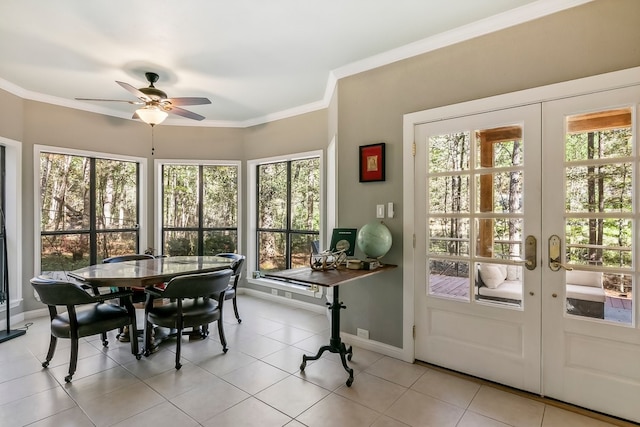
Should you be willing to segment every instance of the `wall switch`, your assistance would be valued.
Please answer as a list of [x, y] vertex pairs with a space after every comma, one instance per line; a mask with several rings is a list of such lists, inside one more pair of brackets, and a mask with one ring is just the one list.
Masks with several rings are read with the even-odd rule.
[[389, 202], [387, 206], [387, 217], [389, 218], [393, 218], [394, 216], [394, 209], [393, 202]]
[[384, 204], [378, 204], [376, 207], [376, 218], [384, 218], [385, 216], [385, 209]]
[[278, 290], [276, 289], [271, 289], [271, 291], [272, 295], [276, 295], [277, 297], [278, 293]]
[[285, 292], [285, 297], [291, 299], [292, 297], [292, 293], [290, 292]]
[[359, 328], [357, 328], [357, 336], [361, 338], [368, 339], [369, 339], [369, 332], [370, 331]]

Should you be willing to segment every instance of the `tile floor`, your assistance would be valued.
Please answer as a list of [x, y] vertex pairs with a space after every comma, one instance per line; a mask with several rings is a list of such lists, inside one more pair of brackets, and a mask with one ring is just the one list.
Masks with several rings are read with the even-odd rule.
[[119, 343], [110, 332], [110, 346], [104, 350], [98, 337], [84, 340], [80, 346], [78, 368], [71, 384], [65, 384], [64, 379], [68, 368], [69, 340], [59, 340], [57, 352], [48, 369], [40, 367], [49, 345], [49, 317], [35, 319], [25, 335], [0, 344], [0, 426], [199, 426], [372, 426], [376, 427], [421, 426], [447, 427], [518, 426], [604, 427], [623, 423], [610, 424], [496, 387], [479, 380], [450, 373], [435, 367], [408, 363], [356, 347], [350, 366], [355, 370], [355, 381], [349, 389], [345, 384], [347, 377], [336, 354], [327, 353], [318, 361], [308, 363], [304, 373], [299, 371], [302, 354], [314, 354], [320, 346], [328, 343], [329, 323], [325, 315], [246, 295], [239, 295], [239, 305], [243, 323], [236, 324], [230, 304], [225, 305], [225, 329], [229, 345], [228, 354], [222, 353], [215, 326], [206, 340], [184, 340], [181, 371], [174, 370], [175, 341], [167, 341], [158, 352], [138, 361], [130, 354], [129, 344]]

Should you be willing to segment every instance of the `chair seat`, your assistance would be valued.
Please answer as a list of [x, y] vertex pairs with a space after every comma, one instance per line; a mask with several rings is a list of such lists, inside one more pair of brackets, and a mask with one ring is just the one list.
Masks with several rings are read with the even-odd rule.
[[[129, 323], [129, 316], [126, 308], [106, 303], [99, 303], [94, 305], [89, 309], [77, 312], [78, 328], [78, 337], [92, 336], [101, 333], [102, 331], [116, 329]], [[56, 316], [51, 323], [51, 331], [52, 335], [58, 338], [71, 338], [71, 327], [68, 313], [65, 312]]]
[[[214, 311], [218, 305], [217, 301], [210, 299], [204, 300], [200, 298], [196, 300], [183, 300], [182, 307], [184, 327], [191, 327], [211, 323], [219, 319], [220, 315], [220, 311]], [[168, 328], [177, 328], [177, 303], [173, 302], [168, 304], [151, 308], [148, 312], [148, 318], [151, 323]]]

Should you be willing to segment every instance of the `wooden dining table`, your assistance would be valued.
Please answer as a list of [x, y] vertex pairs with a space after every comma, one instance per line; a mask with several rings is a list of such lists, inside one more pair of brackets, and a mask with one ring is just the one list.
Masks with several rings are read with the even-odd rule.
[[167, 281], [178, 276], [190, 274], [211, 272], [232, 267], [233, 259], [215, 256], [172, 256], [138, 260], [93, 265], [68, 272], [68, 276], [94, 287], [144, 287]]

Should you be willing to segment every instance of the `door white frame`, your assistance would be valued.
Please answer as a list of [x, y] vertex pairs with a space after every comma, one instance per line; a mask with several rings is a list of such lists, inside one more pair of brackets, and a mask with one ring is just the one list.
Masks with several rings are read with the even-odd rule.
[[415, 349], [413, 331], [415, 316], [414, 298], [415, 284], [414, 269], [415, 207], [414, 159], [413, 150], [415, 127], [426, 122], [452, 118], [554, 100], [572, 96], [583, 95], [640, 84], [640, 67], [628, 69], [516, 92], [417, 112], [404, 115], [403, 122], [403, 198], [404, 204], [403, 217], [403, 340], [402, 359], [412, 363], [415, 359]]

